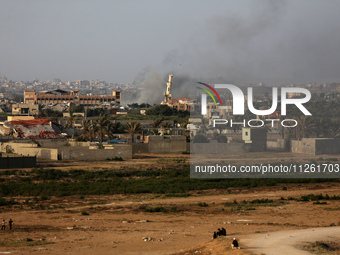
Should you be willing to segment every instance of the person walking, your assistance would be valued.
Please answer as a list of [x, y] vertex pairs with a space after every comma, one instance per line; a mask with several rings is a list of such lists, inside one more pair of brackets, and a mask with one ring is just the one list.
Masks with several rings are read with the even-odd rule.
[[9, 221], [9, 227], [11, 231], [12, 229], [12, 227], [14, 223], [13, 222], [11, 218]]
[[3, 218], [1, 230], [5, 230], [6, 226], [5, 221]]

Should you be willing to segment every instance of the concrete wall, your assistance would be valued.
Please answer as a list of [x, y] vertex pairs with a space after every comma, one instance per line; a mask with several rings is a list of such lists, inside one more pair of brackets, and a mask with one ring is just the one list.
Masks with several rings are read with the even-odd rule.
[[326, 154], [340, 154], [340, 139], [316, 139], [315, 154], [315, 155]]
[[132, 144], [132, 152], [133, 154], [138, 153], [149, 153], [149, 144], [147, 143], [136, 143]]
[[291, 142], [291, 152], [294, 153], [299, 153], [310, 154], [315, 155], [315, 139], [305, 139], [305, 138], [301, 140], [303, 141], [293, 140]]
[[19, 168], [32, 168], [36, 166], [36, 158], [34, 157], [0, 157], [0, 169]]
[[132, 146], [130, 145], [121, 144], [117, 145], [113, 145], [110, 149], [92, 149], [80, 147], [65, 147], [60, 149], [59, 151], [59, 155], [60, 159], [65, 160], [105, 160], [109, 158], [122, 157], [120, 158], [127, 159], [131, 159], [132, 157]]
[[266, 151], [267, 149], [267, 130], [263, 128], [242, 128], [242, 139], [245, 143], [250, 144], [252, 144], [251, 149], [252, 152]]
[[231, 153], [235, 153], [250, 152], [252, 148], [252, 144], [238, 143], [191, 143], [190, 146], [190, 153], [217, 154]]
[[149, 152], [152, 153], [181, 153], [185, 151], [186, 151], [186, 137], [184, 136], [149, 136]]
[[68, 141], [49, 142], [45, 142], [39, 143], [46, 146], [55, 147], [53, 148], [48, 148], [38, 147], [38, 145], [34, 143], [13, 143], [15, 142], [1, 143], [0, 146], [0, 152], [5, 152], [10, 149], [14, 153], [25, 156], [35, 156], [40, 159], [57, 160], [61, 159], [84, 160], [104, 160], [108, 158], [121, 157], [124, 159], [128, 159], [132, 158], [132, 146], [123, 144], [117, 144], [104, 145], [104, 149], [98, 149], [98, 146], [87, 146], [91, 143], [80, 143], [70, 142], [74, 145], [79, 145], [77, 146], [67, 146], [63, 145]]
[[326, 138], [304, 138], [300, 141], [292, 140], [291, 143], [291, 151], [294, 153], [302, 153], [315, 155], [328, 154], [340, 154], [340, 139]]
[[58, 150], [56, 149], [51, 149], [38, 147], [38, 145], [34, 143], [19, 143], [10, 142], [6, 143], [1, 143], [0, 146], [0, 151], [5, 153], [9, 150], [10, 150], [14, 153], [24, 156], [27, 156], [36, 157], [40, 159], [58, 160]]
[[42, 148], [17, 148], [14, 152], [20, 155], [27, 156], [35, 156], [40, 159], [54, 160], [58, 160], [58, 149]]
[[286, 152], [290, 151], [290, 141], [286, 139], [278, 139], [275, 141], [267, 141], [267, 150], [269, 151]]

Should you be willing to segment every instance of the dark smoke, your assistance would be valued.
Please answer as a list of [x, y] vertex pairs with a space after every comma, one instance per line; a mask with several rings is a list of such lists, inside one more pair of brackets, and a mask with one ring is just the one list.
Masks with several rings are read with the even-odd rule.
[[252, 84], [263, 82], [269, 85], [317, 82], [339, 82], [338, 68], [340, 64], [340, 24], [337, 19], [340, 2], [334, 1], [272, 1], [264, 0], [250, 2], [249, 13], [242, 10], [238, 13], [225, 11], [225, 14], [213, 17], [206, 23], [206, 27], [201, 28], [194, 32], [189, 42], [183, 48], [173, 49], [164, 57], [162, 71], [148, 73], [143, 83], [145, 90], [141, 95], [140, 102], [147, 100], [154, 103], [158, 103], [162, 101], [168, 74], [174, 73], [173, 97], [186, 97], [189, 93], [187, 87], [193, 86], [197, 80], [212, 84], [217, 83], [232, 83], [237, 85]]

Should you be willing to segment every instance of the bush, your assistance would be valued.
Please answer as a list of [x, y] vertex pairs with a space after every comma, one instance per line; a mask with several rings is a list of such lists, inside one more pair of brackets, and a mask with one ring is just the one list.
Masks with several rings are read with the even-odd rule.
[[217, 136], [217, 142], [220, 143], [227, 143], [228, 142], [228, 138], [224, 135], [221, 134]]
[[84, 210], [81, 214], [85, 216], [89, 215], [89, 213], [85, 211]]
[[197, 134], [193, 139], [193, 143], [208, 143], [209, 141], [207, 137], [202, 134]]
[[199, 202], [198, 205], [200, 207], [208, 207], [208, 204], [205, 202], [201, 203], [203, 202]]
[[8, 205], [10, 206], [15, 204], [19, 204], [13, 199], [7, 200], [5, 198], [1, 198], [0, 196], [0, 206], [8, 206]]
[[166, 209], [161, 206], [157, 206], [159, 207], [147, 208], [143, 211], [152, 213], [157, 212], [161, 212], [166, 213], [167, 211]]

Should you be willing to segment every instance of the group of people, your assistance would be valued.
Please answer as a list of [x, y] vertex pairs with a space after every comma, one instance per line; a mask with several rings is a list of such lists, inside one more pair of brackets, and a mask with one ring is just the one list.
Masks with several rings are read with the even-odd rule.
[[219, 228], [217, 232], [215, 231], [213, 235], [213, 239], [217, 238], [219, 236], [226, 236], [227, 235], [226, 230], [226, 229], [222, 227], [222, 229]]
[[[6, 222], [4, 218], [2, 222], [1, 230], [5, 230], [6, 228]], [[12, 219], [10, 219], [8, 223], [9, 223], [9, 229], [12, 230], [13, 224], [14, 224]]]
[[[213, 239], [217, 238], [219, 236], [225, 236], [227, 235], [226, 230], [226, 229], [222, 227], [222, 229], [219, 228], [217, 232], [216, 230], [213, 235]], [[232, 249], [240, 249], [238, 242], [236, 238], [233, 238], [233, 240], [231, 244]]]

